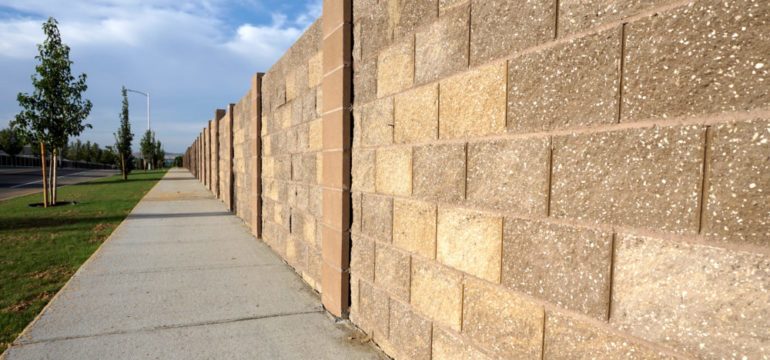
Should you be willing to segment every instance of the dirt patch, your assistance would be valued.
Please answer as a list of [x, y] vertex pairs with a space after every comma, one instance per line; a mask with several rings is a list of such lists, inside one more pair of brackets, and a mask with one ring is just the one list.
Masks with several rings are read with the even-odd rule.
[[29, 308], [32, 304], [38, 301], [47, 302], [53, 297], [53, 293], [48, 292], [44, 292], [39, 294], [35, 297], [31, 299], [26, 299], [19, 302], [11, 305], [3, 309], [3, 312], [12, 313], [17, 313], [22, 312]]
[[91, 232], [91, 236], [89, 239], [89, 243], [97, 243], [102, 241], [107, 234], [111, 232], [112, 225], [103, 223], [98, 223], [100, 224], [95, 225]]
[[40, 272], [32, 273], [30, 277], [35, 279], [42, 280], [50, 280], [58, 278], [67, 277], [72, 274], [69, 268], [62, 266], [57, 266], [45, 270]]

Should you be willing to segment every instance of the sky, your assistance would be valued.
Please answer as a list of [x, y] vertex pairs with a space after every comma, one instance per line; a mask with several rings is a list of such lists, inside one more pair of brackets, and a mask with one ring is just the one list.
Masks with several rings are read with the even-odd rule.
[[[16, 101], [18, 92], [32, 92], [30, 77], [36, 64], [37, 44], [43, 42], [42, 23], [49, 17], [57, 18], [63, 40], [71, 49], [70, 58], [73, 62], [73, 76], [86, 72], [88, 88], [85, 97], [93, 102], [93, 108], [86, 122], [94, 126], [79, 137], [83, 141], [97, 142], [103, 147], [114, 143], [114, 133], [118, 127], [121, 102], [120, 86], [150, 93], [152, 127], [167, 152], [183, 152], [213, 115], [215, 109], [237, 101], [248, 91], [251, 76], [258, 71], [266, 71], [321, 13], [322, 0], [98, 0], [0, 0], [0, 128], [4, 128], [20, 109]], [[131, 126], [135, 136], [134, 151], [138, 150], [139, 139], [146, 129], [146, 97], [129, 93]]]

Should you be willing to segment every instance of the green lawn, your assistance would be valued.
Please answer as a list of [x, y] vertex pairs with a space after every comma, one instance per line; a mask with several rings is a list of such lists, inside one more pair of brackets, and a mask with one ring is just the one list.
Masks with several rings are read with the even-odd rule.
[[69, 205], [47, 208], [31, 208], [28, 204], [42, 201], [39, 194], [25, 196], [0, 202], [0, 354], [4, 351], [29, 322], [34, 318], [80, 266], [99, 246], [120, 223], [137, 203], [165, 173], [165, 170], [145, 172], [139, 171], [130, 175], [127, 181], [118, 176], [101, 179], [87, 183], [67, 186], [59, 188], [59, 201], [76, 201], [77, 205]]

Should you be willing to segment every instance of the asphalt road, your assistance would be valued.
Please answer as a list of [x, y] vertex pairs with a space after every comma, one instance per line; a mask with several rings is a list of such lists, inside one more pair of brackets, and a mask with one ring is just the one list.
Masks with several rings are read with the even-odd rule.
[[[27, 194], [41, 192], [41, 168], [0, 168], [0, 201]], [[59, 186], [74, 184], [116, 174], [119, 173], [115, 170], [98, 170], [61, 168], [57, 170], [59, 175], [57, 180]]]

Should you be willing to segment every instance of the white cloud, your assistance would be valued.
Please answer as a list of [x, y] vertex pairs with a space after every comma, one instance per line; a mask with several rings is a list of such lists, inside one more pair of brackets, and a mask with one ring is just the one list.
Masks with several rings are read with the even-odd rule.
[[[41, 24], [50, 14], [58, 19], [64, 42], [71, 46], [75, 72], [87, 72], [89, 88], [87, 97], [95, 103], [89, 121], [95, 128], [84, 134], [83, 138], [105, 144], [112, 143], [112, 133], [116, 127], [120, 105], [119, 88], [124, 85], [151, 92], [153, 99], [153, 123], [157, 124], [159, 135], [173, 152], [182, 150], [197, 133], [216, 108], [238, 100], [247, 89], [250, 77], [254, 72], [267, 70], [320, 14], [322, 0], [312, 0], [293, 14], [274, 13], [271, 20], [261, 22], [239, 15], [240, 22], [233, 22], [233, 6], [238, 6], [237, 11], [263, 11], [272, 7], [264, 0], [198, 0], [191, 1], [159, 0], [150, 3], [143, 0], [64, 1], [58, 0], [0, 0], [0, 7], [16, 10], [17, 15], [0, 17], [0, 78], [5, 79], [0, 84], [0, 127], [18, 111], [15, 99], [18, 91], [30, 91], [29, 76], [34, 72], [36, 44], [43, 40]], [[145, 120], [144, 99], [131, 96], [130, 101], [135, 134], [140, 134]]]

